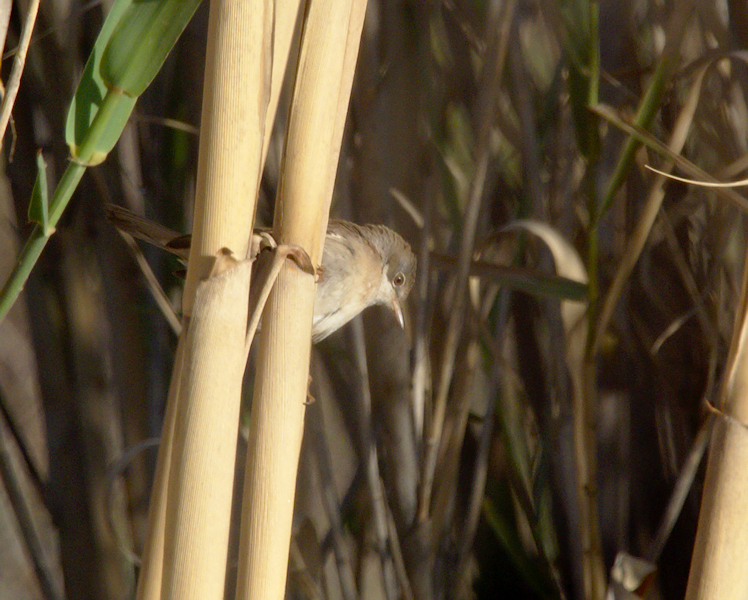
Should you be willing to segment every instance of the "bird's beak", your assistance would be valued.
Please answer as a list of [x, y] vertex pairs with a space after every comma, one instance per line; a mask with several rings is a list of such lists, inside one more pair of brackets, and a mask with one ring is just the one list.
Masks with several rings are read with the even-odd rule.
[[403, 312], [399, 301], [395, 294], [392, 294], [389, 306], [394, 313], [402, 329], [404, 329], [404, 321]]

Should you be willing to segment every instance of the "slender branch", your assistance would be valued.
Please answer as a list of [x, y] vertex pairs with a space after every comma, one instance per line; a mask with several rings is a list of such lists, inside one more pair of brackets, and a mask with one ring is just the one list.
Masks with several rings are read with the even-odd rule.
[[0, 478], [3, 482], [18, 522], [21, 533], [27, 549], [33, 563], [35, 572], [44, 596], [45, 600], [63, 600], [63, 595], [55, 579], [52, 569], [47, 560], [39, 537], [35, 529], [31, 514], [12, 464], [11, 458], [6, 446], [4, 431], [4, 424], [0, 423]]
[[490, 151], [488, 133], [495, 112], [494, 108], [502, 78], [501, 74], [506, 60], [509, 37], [516, 1], [509, 1], [499, 21], [497, 14], [494, 18], [501, 25], [495, 29], [495, 36], [483, 75], [486, 85], [482, 88], [486, 91], [479, 101], [481, 111], [479, 127], [480, 135], [475, 171], [471, 184], [462, 233], [454, 298], [445, 340], [445, 346], [432, 423], [424, 450], [425, 454], [422, 473], [418, 512], [418, 521], [423, 522], [429, 518], [433, 481], [446, 410], [447, 399], [455, 363], [458, 341], [464, 318], [465, 300], [476, 231], [484, 188]]
[[38, 11], [40, 0], [30, 0], [27, 12], [22, 29], [20, 42], [14, 59], [14, 63], [0, 109], [0, 147], [2, 147], [2, 141], [4, 137], [19, 88], [27, 53]]

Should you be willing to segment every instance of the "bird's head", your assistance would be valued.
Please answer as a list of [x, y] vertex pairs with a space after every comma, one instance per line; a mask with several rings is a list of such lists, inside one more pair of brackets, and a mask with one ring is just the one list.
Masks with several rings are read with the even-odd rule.
[[398, 234], [385, 226], [369, 226], [370, 235], [368, 239], [382, 259], [382, 277], [376, 299], [377, 303], [389, 306], [394, 313], [400, 325], [404, 327], [403, 306], [415, 282], [417, 263], [416, 258], [409, 244]]

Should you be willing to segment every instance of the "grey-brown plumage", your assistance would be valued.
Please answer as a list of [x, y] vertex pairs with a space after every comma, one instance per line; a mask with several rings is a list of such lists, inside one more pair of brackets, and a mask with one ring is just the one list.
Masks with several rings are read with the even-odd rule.
[[334, 332], [366, 308], [378, 304], [390, 306], [402, 327], [404, 322], [402, 307], [415, 281], [416, 259], [408, 243], [394, 231], [382, 225], [358, 225], [343, 221], [331, 221], [328, 227], [316, 297], [313, 324], [313, 341], [317, 342]]
[[[393, 230], [381, 225], [359, 225], [344, 221], [330, 221], [325, 242], [322, 263], [319, 272], [314, 311], [312, 337], [314, 343], [322, 340], [341, 327], [367, 307], [379, 304], [388, 306], [395, 314], [399, 323], [403, 325], [403, 305], [415, 281], [416, 269], [416, 258], [407, 242]], [[109, 206], [107, 215], [117, 228], [186, 258], [189, 239], [118, 206]]]

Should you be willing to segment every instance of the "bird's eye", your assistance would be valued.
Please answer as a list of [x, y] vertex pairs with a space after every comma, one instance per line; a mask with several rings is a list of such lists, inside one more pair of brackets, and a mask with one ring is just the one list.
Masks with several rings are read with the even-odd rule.
[[405, 282], [405, 277], [403, 273], [399, 272], [400, 273], [397, 273], [393, 279], [393, 284], [395, 287], [399, 287], [403, 285]]

